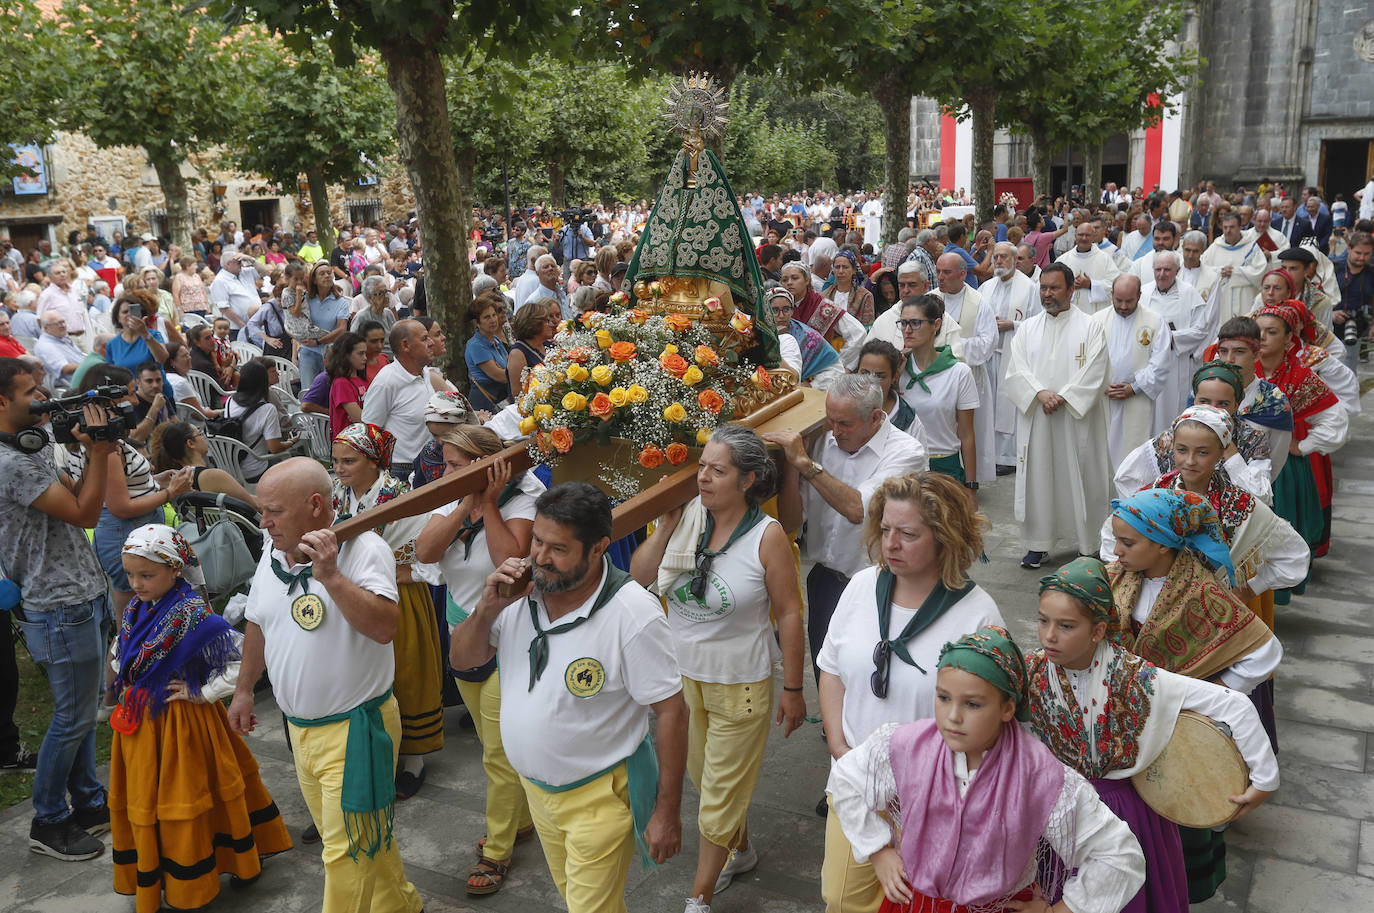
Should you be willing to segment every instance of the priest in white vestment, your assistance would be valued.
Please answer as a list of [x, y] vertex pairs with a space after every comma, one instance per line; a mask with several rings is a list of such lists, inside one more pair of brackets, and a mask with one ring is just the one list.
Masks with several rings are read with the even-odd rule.
[[1120, 249], [1128, 261], [1135, 261], [1149, 252], [1152, 248], [1153, 239], [1151, 218], [1148, 213], [1142, 212], [1136, 215], [1133, 231], [1123, 234], [1120, 244]]
[[1171, 251], [1155, 255], [1155, 280], [1142, 287], [1140, 305], [1158, 313], [1171, 334], [1174, 363], [1164, 387], [1157, 399], [1159, 409], [1153, 433], [1157, 434], [1171, 427], [1173, 421], [1186, 405], [1191, 392], [1191, 377], [1201, 364], [1203, 352], [1215, 340], [1219, 323], [1217, 298], [1206, 302], [1197, 290], [1178, 279], [1179, 269], [1177, 255]]
[[[903, 334], [898, 325], [901, 309], [900, 304], [889, 308], [877, 317], [868, 331], [864, 341], [881, 340], [891, 344], [901, 352], [905, 345]], [[919, 263], [905, 260], [898, 268], [897, 278], [900, 301], [907, 301], [926, 294], [928, 289], [924, 271]], [[935, 342], [937, 348], [948, 345], [954, 358], [962, 360], [964, 349], [964, 342], [958, 321], [951, 318], [947, 312]]]
[[1177, 247], [1178, 235], [1177, 227], [1169, 220], [1162, 220], [1154, 226], [1152, 234], [1152, 243], [1142, 247], [1131, 264], [1129, 272], [1139, 278], [1142, 286], [1152, 280], [1155, 253], [1166, 250], [1173, 250]]
[[936, 259], [938, 292], [945, 305], [946, 318], [958, 323], [963, 343], [963, 353], [959, 358], [972, 369], [980, 403], [973, 413], [978, 455], [977, 478], [988, 482], [995, 478], [995, 403], [988, 371], [988, 364], [996, 347], [998, 336], [996, 318], [992, 308], [983, 302], [981, 292], [966, 285], [966, 262], [956, 253], [946, 253]]
[[995, 461], [999, 471], [1004, 467], [1013, 471], [1016, 464], [1016, 447], [1015, 443], [1016, 413], [1002, 386], [1012, 338], [1023, 321], [1043, 311], [1040, 304], [1038, 284], [1016, 267], [1016, 247], [1008, 242], [1000, 242], [993, 247], [993, 278], [980, 287], [984, 302], [992, 311], [996, 319], [998, 334], [996, 347], [987, 366], [994, 399]]
[[1007, 393], [1018, 414], [1015, 514], [1027, 552], [1022, 567], [1038, 568], [1057, 541], [1069, 540], [1080, 554], [1096, 554], [1101, 523], [1108, 510], [1111, 479], [1107, 446], [1107, 411], [1103, 394], [1107, 386], [1109, 363], [1106, 332], [1087, 314], [1070, 304], [1071, 270], [1057, 262], [1041, 271], [1041, 302], [1045, 312], [1025, 321], [1013, 338], [1005, 381]]
[[1055, 262], [1064, 263], [1074, 274], [1072, 305], [1085, 313], [1091, 314], [1106, 306], [1110, 299], [1110, 286], [1121, 271], [1114, 258], [1104, 250], [1098, 247], [1096, 232], [1103, 224], [1101, 218], [1078, 224], [1074, 248], [1065, 252]]
[[[1272, 218], [1270, 210], [1261, 208], [1254, 213], [1252, 227], [1244, 232], [1242, 240], [1257, 241], [1261, 249], [1265, 251], [1268, 264], [1272, 268], [1277, 262], [1276, 257], [1279, 252], [1290, 246], [1287, 239], [1283, 233], [1272, 227]], [[1260, 238], [1267, 238], [1267, 243], [1259, 240]]]
[[[1205, 235], [1201, 231], [1193, 230], [1184, 233], [1180, 240], [1179, 249], [1182, 259], [1182, 265], [1179, 275], [1179, 280], [1197, 289], [1205, 300], [1210, 300], [1216, 294], [1220, 284], [1220, 276], [1215, 268], [1203, 265], [1201, 261], [1208, 243]], [[1149, 282], [1149, 276], [1142, 276], [1142, 282]]]
[[873, 244], [876, 251], [880, 249], [882, 241], [881, 234], [883, 215], [883, 205], [881, 196], [875, 194], [873, 198], [864, 203], [861, 210], [862, 220], [863, 239], [865, 243]]
[[1112, 290], [1113, 307], [1092, 315], [1107, 335], [1109, 362], [1109, 384], [1105, 393], [1108, 403], [1108, 446], [1111, 469], [1115, 472], [1125, 454], [1155, 435], [1160, 424], [1173, 422], [1173, 416], [1161, 421], [1156, 397], [1164, 390], [1175, 360], [1171, 351], [1171, 333], [1158, 313], [1141, 305], [1141, 283], [1134, 275], [1123, 275], [1114, 282]]
[[1220, 320], [1224, 322], [1232, 317], [1248, 313], [1252, 299], [1259, 290], [1260, 279], [1268, 267], [1268, 259], [1256, 240], [1244, 241], [1238, 213], [1227, 213], [1222, 219], [1222, 236], [1216, 239], [1201, 256], [1201, 264], [1216, 269], [1221, 283], [1218, 291]]

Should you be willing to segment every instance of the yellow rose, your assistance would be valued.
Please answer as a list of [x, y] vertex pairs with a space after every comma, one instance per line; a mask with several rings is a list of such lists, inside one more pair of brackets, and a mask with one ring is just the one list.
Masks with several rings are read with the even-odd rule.
[[537, 420], [531, 415], [521, 419], [518, 426], [521, 434], [528, 435], [534, 432], [537, 427]]
[[647, 389], [637, 384], [629, 386], [627, 392], [630, 402], [635, 403], [641, 403], [646, 402], [649, 396]]
[[593, 380], [600, 386], [607, 386], [613, 381], [613, 369], [607, 365], [598, 365], [591, 370], [590, 375]]
[[540, 404], [535, 406], [534, 413], [535, 418], [542, 420], [547, 420], [552, 419], [554, 410], [552, 405], [546, 404]]
[[702, 381], [704, 376], [703, 373], [697, 366], [694, 365], [689, 367], [684, 374], [682, 379], [684, 383], [690, 386], [698, 383]]
[[568, 411], [583, 411], [586, 407], [587, 401], [585, 396], [575, 392], [569, 392], [562, 398], [562, 407]]
[[686, 409], [679, 403], [675, 402], [664, 409], [663, 414], [664, 419], [673, 423], [679, 423], [685, 420], [686, 416]]
[[613, 405], [617, 407], [623, 407], [629, 400], [629, 393], [625, 388], [619, 387], [615, 387], [610, 390], [608, 395]]
[[676, 346], [670, 343], [666, 345], [660, 355], [660, 359], [669, 354], [677, 354], [679, 350]]
[[595, 334], [598, 345], [601, 349], [608, 349], [613, 343], [613, 339], [610, 331], [603, 329], [598, 329]]
[[712, 430], [707, 428], [699, 428], [696, 434], [696, 440], [699, 445], [705, 446], [708, 442], [712, 433]]
[[580, 382], [584, 381], [588, 378], [589, 374], [587, 370], [579, 364], [573, 363], [567, 368], [567, 378], [571, 381], [576, 382]]

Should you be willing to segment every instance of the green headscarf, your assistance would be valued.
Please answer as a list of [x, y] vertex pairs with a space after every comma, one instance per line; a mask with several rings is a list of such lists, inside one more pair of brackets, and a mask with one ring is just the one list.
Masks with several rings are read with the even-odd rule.
[[1054, 573], [1040, 578], [1040, 594], [1047, 590], [1055, 590], [1065, 593], [1083, 604], [1091, 614], [1094, 622], [1110, 622], [1116, 617], [1113, 593], [1103, 563], [1095, 557], [1081, 556], [1064, 565]]
[[1205, 362], [1194, 374], [1192, 380], [1192, 391], [1196, 391], [1201, 382], [1213, 379], [1220, 380], [1228, 384], [1235, 393], [1237, 407], [1244, 397], [1244, 388], [1240, 371], [1237, 367], [1227, 362], [1216, 360]]
[[1022, 721], [1029, 720], [1029, 709], [1026, 666], [1022, 652], [1003, 627], [988, 625], [943, 646], [937, 668], [956, 668], [982, 678], [1004, 693], [1016, 706], [1015, 719]]

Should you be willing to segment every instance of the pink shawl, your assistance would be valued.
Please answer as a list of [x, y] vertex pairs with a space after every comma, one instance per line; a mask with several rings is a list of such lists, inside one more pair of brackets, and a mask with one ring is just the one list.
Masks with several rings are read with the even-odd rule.
[[888, 750], [901, 808], [901, 856], [913, 889], [927, 897], [940, 898], [962, 905], [988, 904], [1016, 892], [1019, 880], [1038, 851], [1039, 843], [1063, 784], [1065, 768], [1043, 744], [1014, 721], [1004, 726], [1000, 739], [985, 756], [966, 796], [961, 799], [954, 769], [954, 754], [946, 745], [932, 718], [901, 726], [892, 733]]

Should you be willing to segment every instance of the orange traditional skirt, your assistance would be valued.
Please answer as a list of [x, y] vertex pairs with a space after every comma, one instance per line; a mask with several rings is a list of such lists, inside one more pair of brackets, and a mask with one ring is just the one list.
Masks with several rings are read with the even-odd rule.
[[178, 909], [191, 909], [208, 904], [219, 892], [222, 873], [250, 880], [261, 873], [261, 856], [288, 850], [293, 845], [279, 812], [258, 773], [258, 765], [242, 738], [230, 730], [223, 704], [172, 701], [156, 719], [146, 716], [133, 734], [114, 733], [108, 799], [110, 809], [115, 892], [136, 897], [136, 913], [155, 913], [163, 904]]

